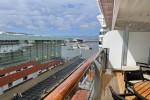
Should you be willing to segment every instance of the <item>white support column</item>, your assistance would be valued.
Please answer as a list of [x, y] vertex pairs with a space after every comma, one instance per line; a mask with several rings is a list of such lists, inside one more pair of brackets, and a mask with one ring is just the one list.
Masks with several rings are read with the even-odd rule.
[[122, 65], [125, 66], [127, 65], [127, 56], [128, 48], [129, 34], [129, 26], [127, 25], [125, 29], [125, 31], [123, 35], [123, 41], [122, 54]]

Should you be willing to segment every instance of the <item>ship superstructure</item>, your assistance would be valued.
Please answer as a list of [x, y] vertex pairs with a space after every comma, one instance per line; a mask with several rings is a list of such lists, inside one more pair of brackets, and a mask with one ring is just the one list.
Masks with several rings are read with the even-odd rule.
[[[105, 15], [101, 14], [97, 16], [98, 21], [100, 22], [101, 28], [99, 34], [99, 49], [103, 48], [102, 47], [103, 37], [107, 31], [106, 30], [106, 25], [105, 21], [104, 16]], [[100, 12], [102, 11], [100, 10], [99, 10]]]

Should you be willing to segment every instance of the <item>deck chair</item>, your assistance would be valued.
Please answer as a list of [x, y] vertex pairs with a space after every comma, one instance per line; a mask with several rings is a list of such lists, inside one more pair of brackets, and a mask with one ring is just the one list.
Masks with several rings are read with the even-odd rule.
[[117, 94], [110, 85], [109, 88], [111, 92], [112, 96], [114, 100], [126, 100], [125, 97], [128, 96], [135, 96], [135, 94], [134, 93], [122, 94]]
[[146, 80], [150, 81], [150, 69], [149, 64], [146, 63], [136, 62], [137, 65], [140, 66], [140, 70], [143, 72], [143, 76]]
[[124, 74], [125, 88], [125, 94], [128, 90], [129, 91], [133, 93], [134, 92], [132, 87], [133, 87], [134, 84], [138, 82], [143, 81], [145, 80], [143, 76], [143, 72], [140, 70], [136, 70], [138, 71], [125, 71]]

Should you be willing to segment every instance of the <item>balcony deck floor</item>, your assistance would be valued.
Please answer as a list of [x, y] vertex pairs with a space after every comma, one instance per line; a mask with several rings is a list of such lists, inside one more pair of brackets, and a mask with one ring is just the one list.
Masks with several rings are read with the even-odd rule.
[[[109, 86], [113, 86], [112, 87], [116, 93], [124, 93], [124, 87], [125, 85], [122, 73], [120, 72], [111, 72], [110, 70], [108, 71], [103, 71], [100, 78], [100, 98], [101, 96], [100, 100], [113, 100], [111, 93], [109, 89]], [[130, 97], [125, 98], [128, 100], [136, 100], [134, 96]]]

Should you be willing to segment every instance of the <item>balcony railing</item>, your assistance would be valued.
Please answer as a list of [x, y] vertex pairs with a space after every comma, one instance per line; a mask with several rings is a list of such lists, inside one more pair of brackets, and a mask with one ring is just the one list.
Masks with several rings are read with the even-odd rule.
[[63, 100], [68, 94], [76, 84], [78, 81], [79, 83], [79, 81], [84, 74], [89, 68], [92, 63], [96, 60], [97, 63], [98, 61], [99, 65], [100, 63], [99, 68], [100, 66], [105, 67], [105, 59], [106, 61], [105, 57], [106, 59], [105, 55], [106, 57], [104, 50], [102, 49], [94, 55], [90, 57], [90, 58], [85, 61], [86, 62], [82, 64], [84, 65], [80, 65], [82, 66], [80, 67], [72, 74], [63, 82], [55, 89], [48, 95], [46, 96], [44, 100]]

